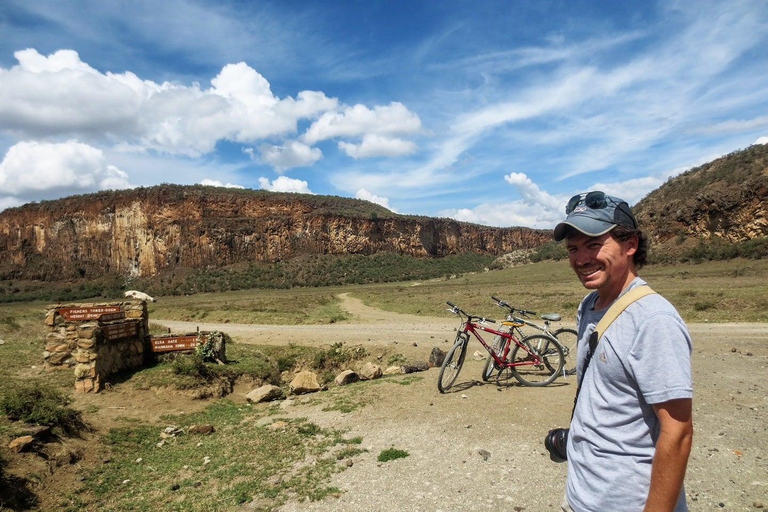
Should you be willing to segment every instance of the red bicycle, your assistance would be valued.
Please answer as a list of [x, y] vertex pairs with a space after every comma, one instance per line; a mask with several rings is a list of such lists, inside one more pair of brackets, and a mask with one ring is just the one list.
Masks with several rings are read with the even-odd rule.
[[[487, 327], [485, 323], [495, 323], [495, 320], [469, 314], [450, 302], [446, 303], [451, 307], [447, 310], [461, 317], [462, 323], [457, 333], [455, 343], [446, 356], [441, 367], [437, 385], [440, 392], [444, 393], [453, 386], [464, 363], [471, 332], [493, 358], [493, 365], [498, 370], [497, 385], [513, 376], [522, 385], [531, 386], [546, 386], [555, 380], [563, 370], [565, 359], [562, 346], [552, 337], [541, 334], [532, 335], [519, 340], [510, 332], [506, 332]], [[486, 332], [505, 340], [498, 350], [494, 350], [482, 337], [481, 332]]]

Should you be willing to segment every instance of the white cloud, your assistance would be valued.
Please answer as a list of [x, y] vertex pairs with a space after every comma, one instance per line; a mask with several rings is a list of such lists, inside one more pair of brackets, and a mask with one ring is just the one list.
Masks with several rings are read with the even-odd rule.
[[504, 177], [505, 181], [517, 189], [522, 199], [513, 201], [503, 202], [483, 203], [471, 209], [447, 209], [442, 211], [441, 215], [463, 221], [496, 226], [525, 226], [543, 229], [550, 229], [564, 217], [563, 211], [566, 200], [561, 197], [551, 195], [541, 190], [526, 174], [513, 172]]
[[31, 48], [14, 53], [19, 64], [9, 69], [0, 68], [0, 114], [6, 131], [31, 137], [80, 134], [95, 139], [107, 138], [137, 150], [154, 150], [178, 155], [197, 156], [212, 152], [220, 140], [250, 143], [272, 137], [296, 133], [298, 120], [315, 118], [322, 113], [337, 108], [338, 101], [316, 91], [300, 91], [296, 98], [279, 99], [272, 92], [266, 79], [245, 63], [228, 64], [211, 80], [212, 88], [202, 90], [198, 84], [187, 86], [167, 82], [160, 84], [139, 78], [133, 73], [102, 73], [82, 62], [76, 51], [60, 50], [46, 57]]
[[76, 141], [70, 141], [63, 143], [47, 143], [22, 141], [11, 147], [0, 164], [0, 190], [7, 194], [22, 197], [31, 197], [40, 192], [56, 190], [72, 193], [88, 192], [106, 189], [118, 189], [131, 187], [127, 174], [113, 165], [108, 164], [101, 150]]
[[359, 189], [354, 196], [358, 199], [362, 199], [384, 207], [396, 213], [397, 213], [394, 209], [390, 207], [388, 198], [375, 195], [365, 189]]
[[390, 136], [404, 134], [413, 134], [421, 130], [421, 121], [415, 113], [409, 111], [402, 103], [393, 102], [387, 106], [377, 106], [372, 109], [360, 104], [350, 107], [345, 107], [339, 112], [326, 112], [309, 127], [302, 139], [309, 144], [313, 144], [319, 141], [342, 137], [353, 138], [368, 135]]
[[285, 176], [281, 176], [270, 182], [267, 178], [261, 177], [259, 179], [260, 188], [265, 190], [277, 192], [286, 192], [312, 194], [314, 193], [310, 190], [306, 181], [296, 179], [292, 179]]
[[752, 144], [760, 145], [764, 144], [768, 144], [768, 136], [762, 136], [764, 137], [760, 137]]
[[245, 187], [240, 185], [229, 183], [224, 184], [224, 183], [218, 180], [206, 179], [201, 180], [199, 185], [218, 187], [229, 188], [233, 188], [244, 189]]
[[0, 211], [5, 210], [5, 209], [22, 205], [24, 202], [14, 197], [0, 197]]
[[341, 141], [338, 144], [339, 149], [343, 151], [351, 157], [356, 159], [385, 156], [390, 157], [404, 156], [414, 153], [417, 149], [416, 144], [410, 141], [406, 141], [398, 138], [390, 138], [372, 134], [366, 134], [360, 144], [354, 144]]
[[289, 141], [280, 146], [264, 144], [259, 147], [262, 161], [274, 167], [276, 171], [281, 172], [293, 168], [310, 166], [322, 158], [322, 151], [318, 148], [312, 148], [298, 141]]

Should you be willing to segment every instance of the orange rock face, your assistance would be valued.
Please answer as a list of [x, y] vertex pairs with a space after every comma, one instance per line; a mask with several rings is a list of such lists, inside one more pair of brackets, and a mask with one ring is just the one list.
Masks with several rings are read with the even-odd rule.
[[0, 276], [6, 277], [48, 280], [87, 275], [91, 277], [111, 272], [129, 276], [150, 276], [172, 267], [204, 268], [256, 261], [275, 262], [306, 254], [369, 254], [386, 251], [419, 257], [438, 257], [467, 252], [494, 255], [538, 246], [550, 240], [550, 232], [523, 228], [493, 228], [443, 219], [398, 215], [371, 203], [350, 199], [257, 191], [236, 191], [197, 186], [191, 187], [165, 185], [157, 187], [79, 196], [10, 209], [0, 213]]

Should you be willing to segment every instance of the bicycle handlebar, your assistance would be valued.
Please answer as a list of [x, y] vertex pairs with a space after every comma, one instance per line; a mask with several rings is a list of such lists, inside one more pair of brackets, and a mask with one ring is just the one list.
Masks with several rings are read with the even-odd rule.
[[476, 319], [479, 323], [483, 323], [487, 322], [492, 323], [496, 323], [496, 320], [479, 316], [469, 314], [464, 311], [454, 304], [449, 301], [445, 301], [447, 305], [451, 306], [451, 309], [447, 310], [459, 315], [467, 317], [467, 321], [471, 322]]
[[509, 309], [511, 314], [513, 313], [517, 313], [523, 316], [533, 316], [537, 315], [537, 312], [520, 309], [517, 309], [511, 306], [509, 303], [494, 296], [490, 297], [496, 302], [499, 307], [505, 307]]

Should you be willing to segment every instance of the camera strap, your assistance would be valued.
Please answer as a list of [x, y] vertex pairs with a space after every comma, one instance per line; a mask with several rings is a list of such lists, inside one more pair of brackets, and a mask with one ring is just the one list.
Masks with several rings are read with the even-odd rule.
[[575, 411], [576, 405], [582, 384], [593, 355], [596, 350], [600, 339], [608, 328], [629, 305], [646, 296], [657, 293], [648, 286], [644, 285], [633, 288], [622, 295], [613, 303], [592, 332], [589, 337], [589, 349], [585, 358], [584, 367], [577, 388], [572, 413], [572, 418]]

